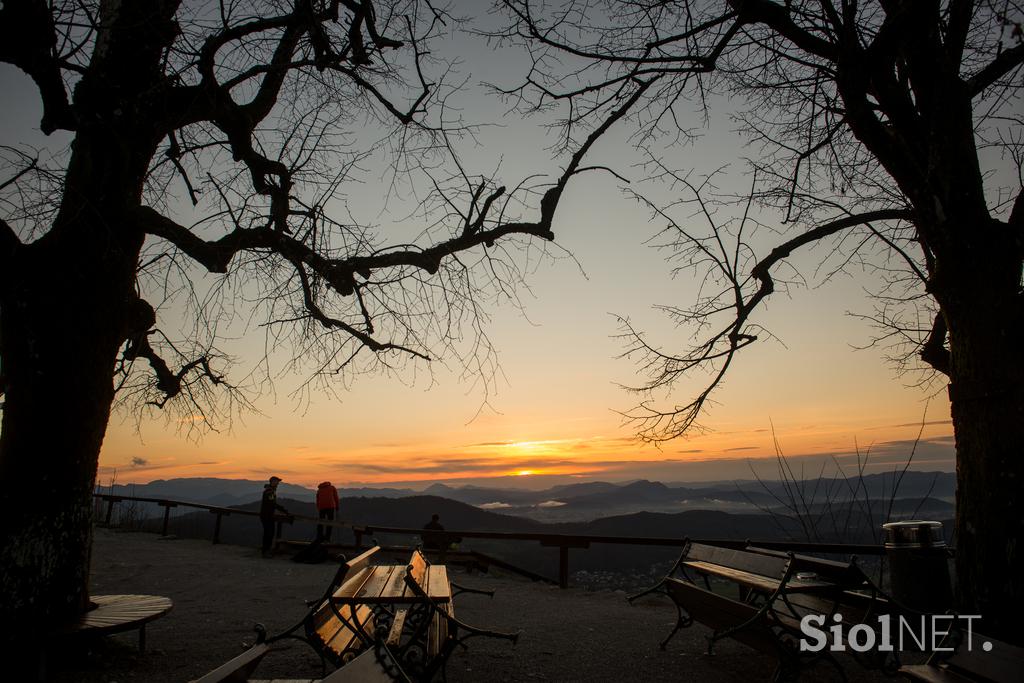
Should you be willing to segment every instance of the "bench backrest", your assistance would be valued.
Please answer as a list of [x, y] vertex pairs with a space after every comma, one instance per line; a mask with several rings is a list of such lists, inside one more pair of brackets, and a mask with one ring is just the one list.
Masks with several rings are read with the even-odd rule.
[[[966, 635], [953, 653], [935, 653], [929, 663], [939, 661], [941, 666], [964, 676], [969, 680], [981, 679], [995, 683], [1018, 683], [1024, 671], [1024, 649], [991, 638], [975, 631], [972, 635], [971, 649], [968, 651]], [[985, 651], [983, 644], [987, 642], [992, 643], [991, 651]]]
[[[354, 608], [347, 605], [332, 608], [325, 596], [306, 621], [307, 636], [312, 644], [333, 663], [339, 666], [346, 660], [362, 649], [362, 642], [358, 635], [338, 617], [339, 612], [350, 623], [359, 623], [366, 634], [372, 635], [375, 625], [375, 621], [371, 608], [361, 605]], [[328, 593], [338, 593], [356, 590], [360, 584], [364, 582], [370, 562], [380, 550], [380, 546], [374, 546], [351, 560], [347, 561], [340, 566]]]
[[[867, 578], [859, 567], [852, 561], [844, 562], [800, 554], [792, 554], [793, 567], [795, 572], [812, 572], [822, 579], [840, 585], [850, 587], [862, 586]], [[748, 552], [783, 558], [787, 558], [791, 555], [783, 551], [752, 546], [748, 546], [744, 549]]]
[[690, 543], [685, 550], [685, 561], [701, 561], [780, 580], [784, 577], [789, 563], [788, 557], [780, 557], [697, 543]]
[[408, 577], [414, 581], [426, 591], [426, 587], [425, 583], [427, 568], [429, 564], [421, 551], [417, 549], [414, 550], [407, 569]]
[[345, 567], [346, 571], [340, 583], [344, 583], [346, 579], [351, 577], [368, 566], [375, 555], [381, 550], [380, 546], [374, 546], [351, 560], [345, 562], [343, 566]]
[[[363, 649], [363, 640], [350, 627], [340, 620], [332, 607], [325, 602], [306, 621], [306, 631], [310, 644], [336, 666], [340, 666]], [[376, 621], [372, 609], [366, 605], [349, 606], [343, 605], [337, 607], [338, 612], [350, 623], [360, 623], [364, 634], [372, 638], [374, 634]]]
[[[756, 616], [759, 610], [757, 607], [708, 591], [689, 582], [668, 577], [666, 581], [666, 589], [674, 601], [679, 605], [695, 620], [716, 631], [728, 629], [748, 622]], [[732, 637], [757, 650], [770, 653], [778, 650], [776, 638], [766, 623], [761, 624], [753, 623], [735, 632]]]
[[265, 643], [258, 643], [244, 652], [201, 677], [191, 683], [225, 683], [231, 681], [248, 681], [250, 675], [262, 659], [270, 650], [269, 646]]
[[375, 546], [349, 561], [342, 563], [339, 567], [331, 583], [330, 589], [332, 592], [340, 587], [364, 569], [369, 566], [370, 561], [380, 550], [380, 546]]

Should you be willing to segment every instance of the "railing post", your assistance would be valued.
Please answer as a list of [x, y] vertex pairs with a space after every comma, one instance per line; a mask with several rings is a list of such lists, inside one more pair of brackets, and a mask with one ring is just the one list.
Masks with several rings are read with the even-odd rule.
[[564, 589], [569, 587], [569, 548], [579, 548], [584, 549], [589, 548], [590, 542], [582, 537], [567, 537], [550, 538], [541, 541], [541, 545], [551, 547], [557, 546], [559, 550], [559, 586]]
[[211, 513], [216, 514], [216, 518], [212, 542], [214, 544], [220, 544], [220, 535], [222, 519], [223, 515], [229, 515], [230, 513], [219, 510], [210, 510]]
[[111, 498], [106, 501], [108, 502], [104, 525], [109, 527], [111, 523], [112, 513], [113, 506], [115, 502], [115, 499]]
[[163, 522], [161, 535], [165, 537], [168, 535], [169, 520], [171, 508], [171, 506], [169, 505], [160, 504], [165, 506], [165, 510]]
[[355, 544], [356, 548], [362, 548], [362, 538], [364, 530], [360, 527], [353, 526], [353, 530], [355, 538]]
[[559, 587], [564, 589], [568, 588], [568, 560], [569, 556], [568, 551], [570, 547], [566, 544], [561, 544], [559, 547]]

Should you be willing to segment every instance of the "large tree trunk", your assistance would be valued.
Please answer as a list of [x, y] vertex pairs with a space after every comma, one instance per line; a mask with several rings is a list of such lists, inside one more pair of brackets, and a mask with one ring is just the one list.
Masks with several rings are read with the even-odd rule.
[[31, 257], [20, 259], [14, 271], [3, 276], [15, 281], [14, 290], [0, 301], [0, 328], [7, 385], [0, 442], [0, 479], [3, 485], [4, 541], [0, 554], [0, 610], [17, 624], [44, 624], [84, 608], [87, 599], [92, 493], [98, 458], [112, 399], [112, 370], [116, 349], [103, 325], [108, 324], [104, 303], [79, 289], [91, 285], [79, 273], [61, 277], [38, 257], [45, 249], [31, 249]]
[[[1021, 495], [1024, 478], [1024, 388], [1020, 383], [1012, 389], [971, 394], [953, 384], [950, 389], [957, 448], [957, 479], [956, 530], [958, 604], [962, 613], [983, 615], [981, 630], [1018, 644], [1024, 644], [1024, 622], [1021, 617], [1024, 606], [1024, 502]], [[1005, 369], [1005, 364], [991, 358], [989, 364]]]
[[975, 230], [978, 239], [961, 253], [953, 272], [946, 272], [939, 282], [950, 286], [938, 294], [949, 328], [950, 352], [950, 397], [957, 456], [956, 549], [958, 603], [961, 613], [982, 615], [981, 632], [1024, 645], [1024, 426], [1024, 332], [1019, 287], [1021, 269], [1018, 251], [1004, 241], [1005, 225], [991, 221], [991, 231]]
[[127, 219], [141, 202], [145, 175], [162, 133], [156, 129], [164, 49], [178, 32], [172, 19], [177, 1], [101, 4], [102, 23], [87, 71], [75, 88], [73, 106], [77, 124], [59, 210], [48, 233], [33, 243], [17, 246], [0, 275], [0, 361], [5, 387], [0, 454], [0, 480], [4, 542], [0, 551], [0, 613], [21, 631], [42, 629], [87, 607], [92, 500], [99, 454], [113, 399], [113, 370], [120, 348], [129, 335], [144, 333], [152, 322], [152, 308], [140, 308], [135, 287], [136, 270], [144, 234]]
[[4, 295], [0, 303], [0, 349], [6, 381], [0, 454], [4, 540], [0, 554], [0, 613], [20, 627], [46, 624], [86, 608], [92, 501], [97, 462], [113, 398], [113, 367], [124, 336], [126, 314], [133, 296], [131, 281], [136, 256], [117, 250], [105, 257], [66, 244], [43, 242], [23, 248], [18, 261], [4, 275]]
[[2, 430], [0, 437], [0, 500], [4, 538], [0, 554], [0, 613], [22, 633], [51, 628], [55, 622], [87, 608], [92, 501], [98, 458], [113, 398], [113, 368], [127, 333], [138, 329], [135, 272], [143, 234], [121, 218], [140, 198], [148, 156], [155, 143], [123, 134], [115, 126], [100, 124], [76, 137], [59, 213], [50, 231], [38, 241], [17, 247], [13, 258], [0, 276], [0, 355], [5, 382]]

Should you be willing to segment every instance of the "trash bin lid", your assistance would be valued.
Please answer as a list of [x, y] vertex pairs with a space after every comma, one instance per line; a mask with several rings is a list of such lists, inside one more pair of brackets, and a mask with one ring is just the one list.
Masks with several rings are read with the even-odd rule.
[[897, 548], [914, 548], [945, 547], [944, 533], [942, 523], [935, 521], [911, 520], [892, 522], [883, 524], [886, 549]]

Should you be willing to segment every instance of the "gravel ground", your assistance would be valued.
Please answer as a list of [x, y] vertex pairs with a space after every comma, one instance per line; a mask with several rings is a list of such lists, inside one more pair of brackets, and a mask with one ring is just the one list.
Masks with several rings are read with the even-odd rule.
[[[200, 540], [162, 539], [154, 535], [98, 529], [93, 546], [92, 593], [143, 593], [169, 596], [174, 602], [174, 611], [147, 627], [148, 652], [138, 653], [136, 632], [116, 635], [89, 644], [71, 645], [49, 659], [52, 679], [59, 682], [106, 683], [140, 681], [163, 683], [190, 681], [238, 654], [254, 641], [253, 624], [263, 623], [271, 635], [298, 623], [306, 612], [305, 601], [321, 595], [335, 572], [333, 564], [299, 565], [283, 557], [263, 560], [255, 548], [211, 544]], [[630, 608], [623, 592], [565, 590], [504, 575], [459, 573], [453, 569], [453, 579], [467, 586], [497, 590], [496, 596], [465, 595], [458, 597], [456, 615], [469, 624], [497, 630], [522, 631], [518, 645], [484, 638], [470, 639], [468, 650], [457, 650], [449, 660], [448, 679], [453, 683], [480, 681], [740, 681], [747, 683], [770, 680], [775, 661], [730, 640], [718, 644], [716, 656], [704, 656], [706, 629], [698, 625], [680, 632], [664, 652], [656, 646], [675, 622], [676, 611], [666, 598], [653, 596]], [[282, 649], [269, 653], [256, 672], [262, 678], [319, 677], [319, 659], [305, 643], [285, 640]], [[839, 680], [829, 667], [810, 668], [804, 680]], [[853, 680], [876, 680], [852, 665], [845, 668]]]

